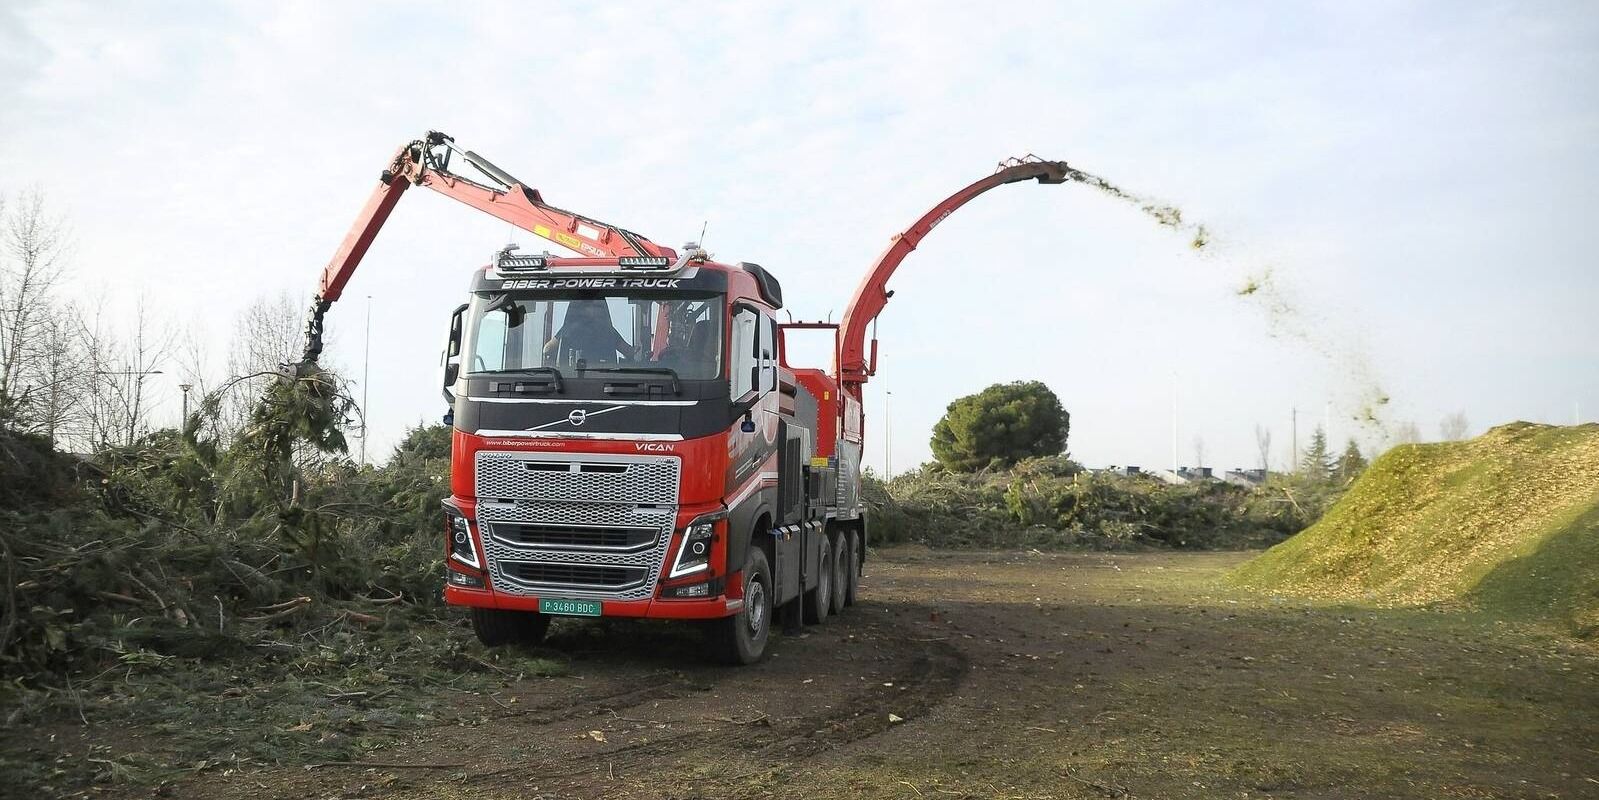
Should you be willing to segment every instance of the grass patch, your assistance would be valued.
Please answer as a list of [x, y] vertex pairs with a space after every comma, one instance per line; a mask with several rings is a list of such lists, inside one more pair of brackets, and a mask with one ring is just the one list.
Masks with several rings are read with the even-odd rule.
[[7, 728], [59, 731], [59, 735], [6, 736], [0, 746], [0, 773], [44, 796], [109, 785], [153, 785], [216, 769], [358, 760], [395, 743], [414, 731], [444, 725], [474, 726], [488, 722], [493, 707], [472, 697], [498, 691], [518, 679], [566, 675], [567, 664], [540, 650], [484, 650], [457, 617], [418, 609], [397, 609], [379, 631], [337, 624], [314, 635], [288, 627], [258, 634], [246, 657], [179, 658], [144, 649], [127, 649], [114, 666], [97, 675], [32, 686], [10, 684], [0, 694], [0, 704], [8, 709]]

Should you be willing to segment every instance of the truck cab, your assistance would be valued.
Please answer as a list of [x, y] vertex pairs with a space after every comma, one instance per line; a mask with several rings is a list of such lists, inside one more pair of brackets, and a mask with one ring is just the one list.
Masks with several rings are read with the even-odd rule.
[[780, 283], [757, 264], [722, 265], [691, 249], [679, 258], [564, 259], [503, 253], [474, 275], [469, 299], [452, 317], [444, 361], [444, 390], [454, 431], [450, 498], [445, 502], [447, 547], [446, 601], [470, 608], [478, 636], [487, 644], [540, 639], [554, 615], [710, 620], [719, 649], [728, 660], [745, 664], [763, 656], [774, 616], [821, 621], [850, 603], [865, 543], [859, 504], [840, 509], [834, 442], [817, 448], [823, 405], [779, 360]]

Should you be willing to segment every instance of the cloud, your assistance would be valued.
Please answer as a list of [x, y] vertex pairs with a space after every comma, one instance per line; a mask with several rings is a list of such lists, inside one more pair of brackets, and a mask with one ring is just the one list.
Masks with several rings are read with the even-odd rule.
[[[1378, 364], [1452, 363], [1449, 373], [1404, 374], [1395, 390], [1421, 413], [1472, 404], [1473, 419], [1514, 416], [1526, 397], [1475, 378], [1552, 346], [1518, 337], [1486, 363], [1454, 364], [1448, 353], [1477, 346], [1483, 318], [1559, 341], [1599, 339], [1593, 322], [1539, 314], [1599, 290], [1586, 265], [1594, 236], [1577, 223], [1592, 215], [1596, 99], [1581, 89], [1595, 64], [1595, 19], [1586, 11], [1329, 8], [1037, 5], [1009, 9], [953, 4], [876, 3], [845, 9], [736, 3], [594, 8], [487, 4], [444, 13], [434, 4], [289, 3], [150, 7], [57, 3], [0, 8], [0, 104], [14, 138], [0, 160], [7, 185], [39, 182], [71, 211], [82, 242], [73, 285], [107, 287], [113, 312], [141, 293], [177, 323], [219, 332], [256, 295], [308, 291], [395, 147], [435, 126], [536, 184], [552, 200], [679, 245], [709, 221], [709, 246], [722, 258], [759, 261], [782, 276], [797, 317], [837, 317], [869, 261], [928, 204], [1015, 154], [1065, 158], [1213, 220], [1249, 254], [1266, 256], [1339, 328], [1368, 331]], [[926, 428], [952, 397], [994, 379], [1045, 378], [1078, 414], [1073, 450], [1091, 461], [1124, 463], [1165, 459], [1174, 371], [1192, 424], [1219, 460], [1252, 461], [1252, 425], [1338, 394], [1338, 371], [1266, 338], [1266, 323], [1231, 296], [1236, 270], [1202, 262], [1136, 215], [1073, 186], [1000, 189], [952, 217], [906, 262], [882, 325], [885, 380], [896, 384], [896, 464], [924, 457]], [[468, 273], [515, 232], [438, 198], [412, 192], [400, 206], [331, 319], [336, 360], [359, 364], [363, 295], [374, 295], [372, 421], [382, 442], [441, 411], [433, 365], [448, 312], [461, 297]], [[1547, 392], [1596, 394], [1598, 386], [1552, 375]], [[1419, 328], [1453, 332], [1439, 339], [1384, 334]], [[1494, 299], [1519, 286], [1514, 307]]]

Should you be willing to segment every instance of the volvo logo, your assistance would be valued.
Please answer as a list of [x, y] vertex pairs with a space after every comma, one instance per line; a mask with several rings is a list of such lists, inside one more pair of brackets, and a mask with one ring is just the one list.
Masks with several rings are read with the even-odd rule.
[[564, 423], [576, 427], [584, 425], [588, 418], [620, 410], [625, 406], [617, 405], [595, 410], [574, 409], [563, 417], [526, 429], [530, 431], [538, 431], [550, 429]]

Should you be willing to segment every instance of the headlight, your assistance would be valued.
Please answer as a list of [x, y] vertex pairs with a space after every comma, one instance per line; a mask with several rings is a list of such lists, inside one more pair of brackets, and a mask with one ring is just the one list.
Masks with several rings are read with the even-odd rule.
[[447, 534], [449, 538], [449, 552], [451, 557], [474, 568], [481, 568], [472, 539], [469, 521], [464, 516], [454, 512], [447, 512]]
[[708, 570], [715, 534], [715, 523], [726, 515], [723, 511], [712, 514], [698, 517], [687, 526], [671, 569], [668, 574], [668, 578], [676, 578]]

